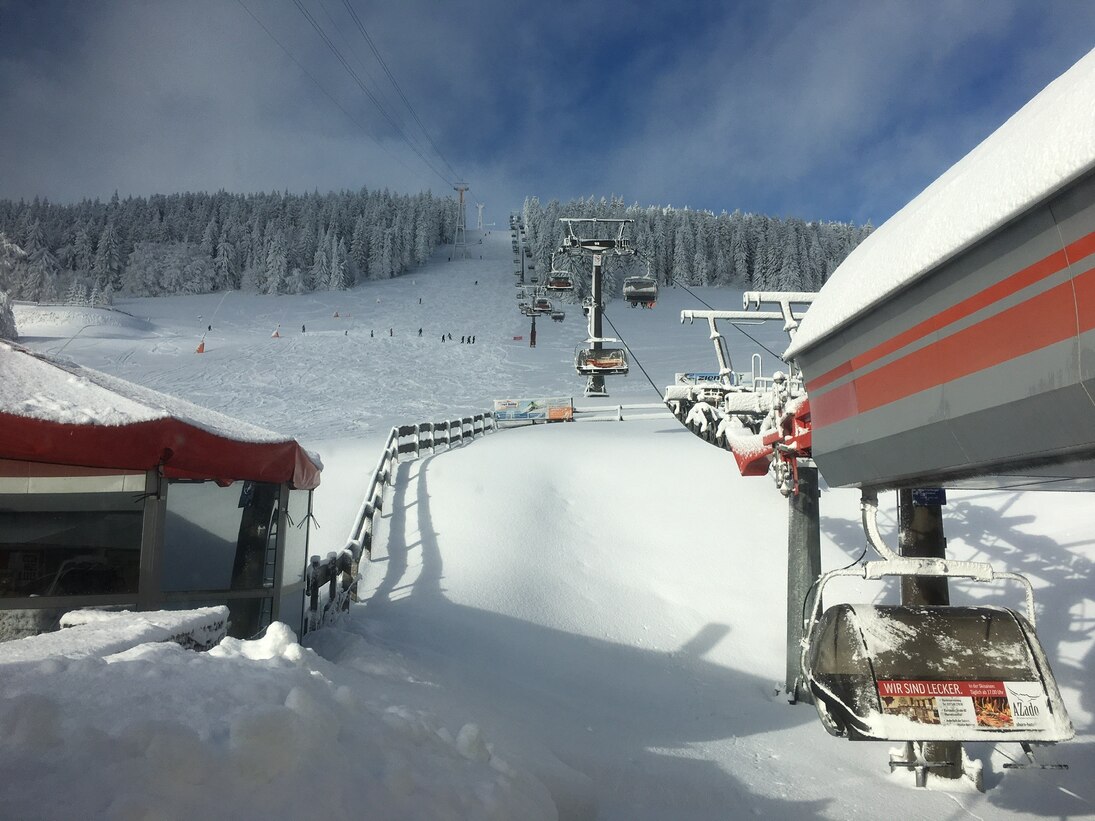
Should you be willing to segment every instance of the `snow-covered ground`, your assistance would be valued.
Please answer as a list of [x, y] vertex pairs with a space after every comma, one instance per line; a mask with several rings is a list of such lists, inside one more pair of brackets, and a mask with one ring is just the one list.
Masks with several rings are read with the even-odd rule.
[[[302, 648], [276, 626], [257, 642], [227, 641], [206, 655], [153, 644], [101, 660], [56, 660], [2, 674], [0, 699], [0, 815], [16, 818], [254, 818], [263, 817], [712, 819], [717, 818], [970, 818], [1095, 817], [1093, 720], [1095, 511], [1081, 494], [952, 493], [945, 517], [950, 554], [1030, 574], [1038, 590], [1040, 631], [1078, 735], [1047, 755], [1071, 765], [1070, 771], [1004, 770], [1018, 745], [968, 744], [969, 755], [984, 766], [987, 792], [913, 788], [911, 775], [888, 773], [886, 744], [848, 743], [826, 735], [810, 705], [789, 706], [778, 690], [784, 674], [785, 502], [768, 479], [740, 479], [729, 455], [698, 440], [667, 415], [666, 419], [512, 429], [399, 467], [396, 487], [379, 526], [380, 544], [365, 572], [368, 599], [337, 627], [311, 634]], [[449, 262], [446, 251], [413, 275], [340, 293], [275, 298], [232, 294], [120, 302], [121, 313], [17, 308], [22, 342], [294, 436], [324, 458], [313, 553], [341, 548], [390, 425], [488, 409], [491, 398], [566, 395], [585, 405], [571, 361], [585, 328], [580, 309], [569, 304], [565, 322], [538, 321], [537, 348], [528, 348], [529, 320], [516, 313], [508, 231], [496, 231], [469, 246], [473, 259]], [[677, 371], [714, 368], [706, 325], [680, 326], [679, 309], [704, 307], [682, 289], [666, 289], [653, 312], [610, 303], [608, 315], [660, 391]], [[863, 547], [855, 492], [827, 490], [822, 497], [824, 567], [843, 566]], [[654, 402], [655, 390], [635, 367], [628, 378], [609, 378], [610, 402]], [[953, 597], [1019, 605], [1016, 590], [959, 586]], [[831, 599], [882, 600], [893, 592], [831, 585]], [[728, 338], [737, 368], [746, 369], [754, 344], [742, 336]], [[749, 327], [748, 332], [776, 351], [786, 344], [779, 328]], [[738, 308], [736, 292], [700, 290], [715, 307]], [[207, 353], [193, 353], [204, 333]]]

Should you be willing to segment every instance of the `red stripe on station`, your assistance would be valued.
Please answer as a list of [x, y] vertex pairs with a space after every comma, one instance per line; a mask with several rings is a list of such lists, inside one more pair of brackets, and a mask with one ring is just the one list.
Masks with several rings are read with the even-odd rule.
[[826, 372], [814, 380], [809, 380], [807, 386], [809, 391], [816, 391], [851, 372], [861, 369], [883, 357], [917, 341], [924, 337], [1042, 280], [1062, 270], [1070, 264], [1095, 252], [1095, 231], [1065, 247], [912, 327], [892, 338]]
[[1075, 336], [1081, 331], [1095, 329], [1095, 268], [1021, 303], [829, 391], [810, 395], [815, 430], [1000, 364]]

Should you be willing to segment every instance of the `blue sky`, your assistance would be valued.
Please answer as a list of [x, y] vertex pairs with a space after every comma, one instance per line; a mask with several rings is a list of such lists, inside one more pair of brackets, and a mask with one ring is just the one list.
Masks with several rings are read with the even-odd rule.
[[[486, 203], [486, 219], [500, 221], [528, 195], [550, 198], [620, 195], [627, 201], [880, 224], [1095, 45], [1095, 4], [1087, 0], [1010, 0], [891, 2], [759, 0], [752, 2], [572, 2], [293, 0], [0, 0], [0, 197], [46, 196], [55, 201], [185, 190], [298, 191], [387, 186], [395, 190], [449, 192], [457, 174], [472, 187], [468, 199]], [[398, 132], [350, 77], [295, 3], [307, 10], [404, 132]], [[429, 134], [428, 141], [391, 86], [346, 9], [350, 3]], [[430, 164], [412, 152], [406, 134]]]

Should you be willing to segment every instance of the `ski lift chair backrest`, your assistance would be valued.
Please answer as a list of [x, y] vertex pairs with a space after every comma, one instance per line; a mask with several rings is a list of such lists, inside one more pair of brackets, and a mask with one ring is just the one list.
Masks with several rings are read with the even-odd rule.
[[855, 740], [938, 741], [995, 740], [1049, 742], [1064, 741], [1075, 735], [1045, 654], [1028, 619], [1011, 609], [989, 606], [930, 606], [839, 604], [829, 608], [815, 624], [803, 653], [803, 673], [825, 728], [832, 734]]

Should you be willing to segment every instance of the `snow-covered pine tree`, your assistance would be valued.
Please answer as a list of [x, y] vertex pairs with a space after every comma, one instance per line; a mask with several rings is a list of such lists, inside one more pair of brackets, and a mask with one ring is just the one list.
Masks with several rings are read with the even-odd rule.
[[[10, 341], [14, 341], [18, 340], [18, 336], [15, 319], [10, 299], [6, 291], [0, 290], [0, 339], [5, 339]], [[4, 236], [0, 235], [0, 240]]]
[[237, 286], [234, 258], [234, 249], [228, 235], [227, 229], [222, 229], [216, 248], [215, 256], [213, 262], [213, 290], [229, 290]]
[[94, 260], [94, 242], [86, 225], [82, 221], [77, 227], [74, 237], [74, 270], [85, 276], [89, 274]]
[[116, 290], [120, 286], [121, 262], [121, 256], [119, 238], [113, 222], [107, 222], [100, 235], [96, 248], [92, 269], [92, 273], [102, 289], [109, 283]]
[[199, 247], [201, 253], [211, 261], [214, 259], [216, 251], [216, 242], [218, 235], [217, 227], [215, 219], [210, 219], [203, 231]]
[[354, 283], [361, 282], [368, 278], [369, 252], [369, 228], [364, 215], [359, 215], [355, 221], [350, 246], [350, 257], [354, 273]]
[[346, 249], [343, 240], [332, 232], [330, 240], [330, 253], [329, 272], [327, 284], [327, 290], [344, 290], [348, 287], [347, 274]]
[[329, 242], [320, 242], [316, 247], [307, 280], [311, 290], [329, 287], [330, 279]]
[[269, 243], [266, 254], [261, 287], [263, 293], [270, 294], [284, 293], [288, 275], [288, 251], [285, 237], [280, 229], [275, 229]]

